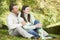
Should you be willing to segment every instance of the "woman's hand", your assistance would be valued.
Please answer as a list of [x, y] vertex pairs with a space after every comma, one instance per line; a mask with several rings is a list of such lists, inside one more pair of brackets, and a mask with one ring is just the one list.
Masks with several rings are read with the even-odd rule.
[[36, 28], [41, 28], [42, 26], [42, 24], [38, 23], [40, 24], [36, 24]]
[[24, 21], [22, 21], [22, 26], [26, 25], [26, 22]]
[[42, 27], [42, 24], [39, 23], [39, 27]]

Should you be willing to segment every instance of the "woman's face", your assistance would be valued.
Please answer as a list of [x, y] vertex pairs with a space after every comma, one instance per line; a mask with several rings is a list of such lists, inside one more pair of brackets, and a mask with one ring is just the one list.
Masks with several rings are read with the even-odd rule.
[[30, 12], [30, 7], [26, 7], [25, 10], [23, 10], [24, 13], [29, 14]]

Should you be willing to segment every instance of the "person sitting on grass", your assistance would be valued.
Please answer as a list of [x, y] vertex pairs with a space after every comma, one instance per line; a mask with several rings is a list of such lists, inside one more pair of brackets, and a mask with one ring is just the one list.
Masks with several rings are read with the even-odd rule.
[[[33, 15], [32, 15], [30, 11], [30, 7], [25, 5], [22, 7], [21, 13], [18, 15], [23, 18], [25, 22], [25, 25], [22, 27], [27, 30], [25, 31], [29, 31], [27, 32], [36, 36], [37, 35], [33, 33], [37, 33], [38, 31], [42, 26], [42, 25], [39, 21], [35, 19]], [[49, 36], [49, 34], [44, 30], [42, 30], [43, 34], [43, 36], [47, 38], [48, 39], [53, 37]], [[41, 35], [36, 34], [39, 36]], [[23, 22], [22, 21], [22, 23], [23, 23]], [[28, 25], [29, 25], [29, 26], [28, 27]], [[39, 33], [40, 33], [40, 32], [39, 31]]]
[[[26, 31], [26, 29], [25, 31], [22, 27], [24, 24], [19, 23], [19, 18], [21, 17], [18, 17], [18, 16], [20, 12], [18, 10], [18, 6], [15, 4], [11, 4], [9, 7], [10, 13], [7, 18], [7, 22], [9, 35], [15, 36], [20, 35], [21, 35], [26, 38], [33, 38], [34, 36]], [[23, 21], [23, 23], [24, 23], [24, 22]]]

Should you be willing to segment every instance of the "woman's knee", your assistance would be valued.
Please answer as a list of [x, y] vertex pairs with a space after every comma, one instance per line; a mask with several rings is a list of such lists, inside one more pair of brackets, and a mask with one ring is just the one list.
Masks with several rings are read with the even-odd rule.
[[34, 25], [39, 24], [37, 23], [41, 23], [37, 20], [35, 20], [34, 23]]

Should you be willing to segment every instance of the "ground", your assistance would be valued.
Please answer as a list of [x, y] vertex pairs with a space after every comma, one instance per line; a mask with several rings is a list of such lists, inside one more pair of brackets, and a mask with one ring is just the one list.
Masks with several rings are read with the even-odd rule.
[[[21, 37], [15, 36], [11, 36], [9, 35], [7, 30], [5, 29], [0, 29], [0, 40], [28, 40], [28, 39]], [[50, 40], [60, 40], [60, 35], [50, 34], [51, 35], [55, 36], [57, 38], [53, 39], [47, 39]]]

